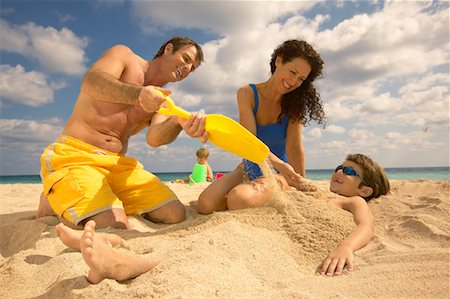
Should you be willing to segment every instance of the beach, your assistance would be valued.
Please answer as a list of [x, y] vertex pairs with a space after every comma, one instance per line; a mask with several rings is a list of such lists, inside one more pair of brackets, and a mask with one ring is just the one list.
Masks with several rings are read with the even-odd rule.
[[210, 215], [199, 215], [196, 211], [196, 199], [208, 183], [192, 184], [167, 183], [187, 207], [187, 218], [184, 222], [173, 225], [156, 224], [139, 217], [130, 217], [131, 231], [104, 229], [98, 231], [118, 233], [126, 242], [127, 248], [122, 250], [131, 254], [141, 254], [161, 261], [154, 269], [136, 278], [121, 282], [105, 279], [95, 286], [86, 281], [88, 269], [80, 253], [66, 247], [56, 236], [54, 229], [59, 220], [52, 216], [36, 219], [35, 215], [42, 186], [38, 184], [0, 184], [1, 211], [0, 284], [3, 298], [312, 298], [449, 298], [450, 264], [450, 180], [391, 180], [391, 193], [369, 202], [369, 206], [375, 218], [375, 237], [368, 245], [355, 253], [355, 270], [336, 277], [323, 277], [316, 273], [317, 267], [328, 254], [355, 227], [350, 213], [332, 207], [328, 202], [336, 195], [328, 191], [328, 180], [314, 181], [319, 190], [315, 192], [290, 191], [281, 194], [264, 207], [237, 211], [216, 212]]

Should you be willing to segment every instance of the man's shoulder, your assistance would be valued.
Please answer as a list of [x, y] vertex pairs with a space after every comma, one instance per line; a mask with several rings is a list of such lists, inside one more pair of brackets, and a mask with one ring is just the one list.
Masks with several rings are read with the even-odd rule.
[[108, 49], [107, 52], [112, 52], [126, 54], [134, 54], [134, 52], [127, 46], [123, 44], [116, 44]]

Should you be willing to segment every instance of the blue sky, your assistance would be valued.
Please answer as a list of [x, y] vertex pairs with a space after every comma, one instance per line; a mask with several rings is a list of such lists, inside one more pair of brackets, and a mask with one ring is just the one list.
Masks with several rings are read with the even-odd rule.
[[[39, 174], [39, 157], [44, 147], [56, 139], [68, 118], [78, 94], [82, 76], [104, 51], [115, 44], [126, 44], [144, 58], [151, 59], [162, 43], [174, 35], [188, 35], [203, 46], [206, 61], [187, 80], [166, 86], [173, 90], [172, 97], [178, 105], [188, 110], [224, 114], [237, 120], [236, 89], [245, 84], [262, 82], [268, 78], [270, 56], [274, 48], [288, 38], [304, 39], [313, 45], [325, 60], [325, 77], [317, 82], [327, 117], [327, 127], [311, 124], [304, 129], [303, 136], [306, 153], [307, 169], [332, 168], [343, 160], [348, 153], [360, 152], [370, 155], [386, 167], [449, 166], [449, 106], [450, 66], [449, 1], [299, 1], [277, 2], [241, 1], [130, 1], [113, 0], [68, 1], [1, 1], [0, 38], [0, 86], [1, 104], [0, 129], [1, 175]], [[140, 133], [131, 139], [128, 154], [139, 159], [149, 171], [158, 172], [190, 171], [194, 162], [194, 153], [203, 144], [182, 134], [173, 144], [153, 149], [146, 144], [144, 134]], [[238, 164], [239, 158], [207, 143], [206, 147], [211, 151], [210, 163], [214, 170], [231, 170]]]

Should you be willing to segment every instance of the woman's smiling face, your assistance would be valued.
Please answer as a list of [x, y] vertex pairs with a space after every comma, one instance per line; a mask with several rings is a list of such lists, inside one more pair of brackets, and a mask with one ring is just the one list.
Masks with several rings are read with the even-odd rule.
[[289, 62], [283, 63], [281, 57], [277, 57], [275, 62], [276, 68], [274, 75], [280, 80], [280, 89], [283, 91], [282, 94], [288, 93], [294, 90], [299, 87], [308, 76], [311, 71], [311, 67], [305, 59], [301, 58], [296, 58]]

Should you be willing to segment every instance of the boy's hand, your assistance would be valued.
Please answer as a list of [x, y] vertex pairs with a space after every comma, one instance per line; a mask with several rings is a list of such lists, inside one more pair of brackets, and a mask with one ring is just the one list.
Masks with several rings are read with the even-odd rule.
[[353, 271], [353, 265], [354, 257], [353, 250], [348, 245], [344, 244], [340, 244], [337, 248], [330, 253], [327, 258], [323, 261], [319, 267], [320, 269], [320, 274], [328, 276], [338, 275], [342, 274], [345, 265], [348, 271]]

